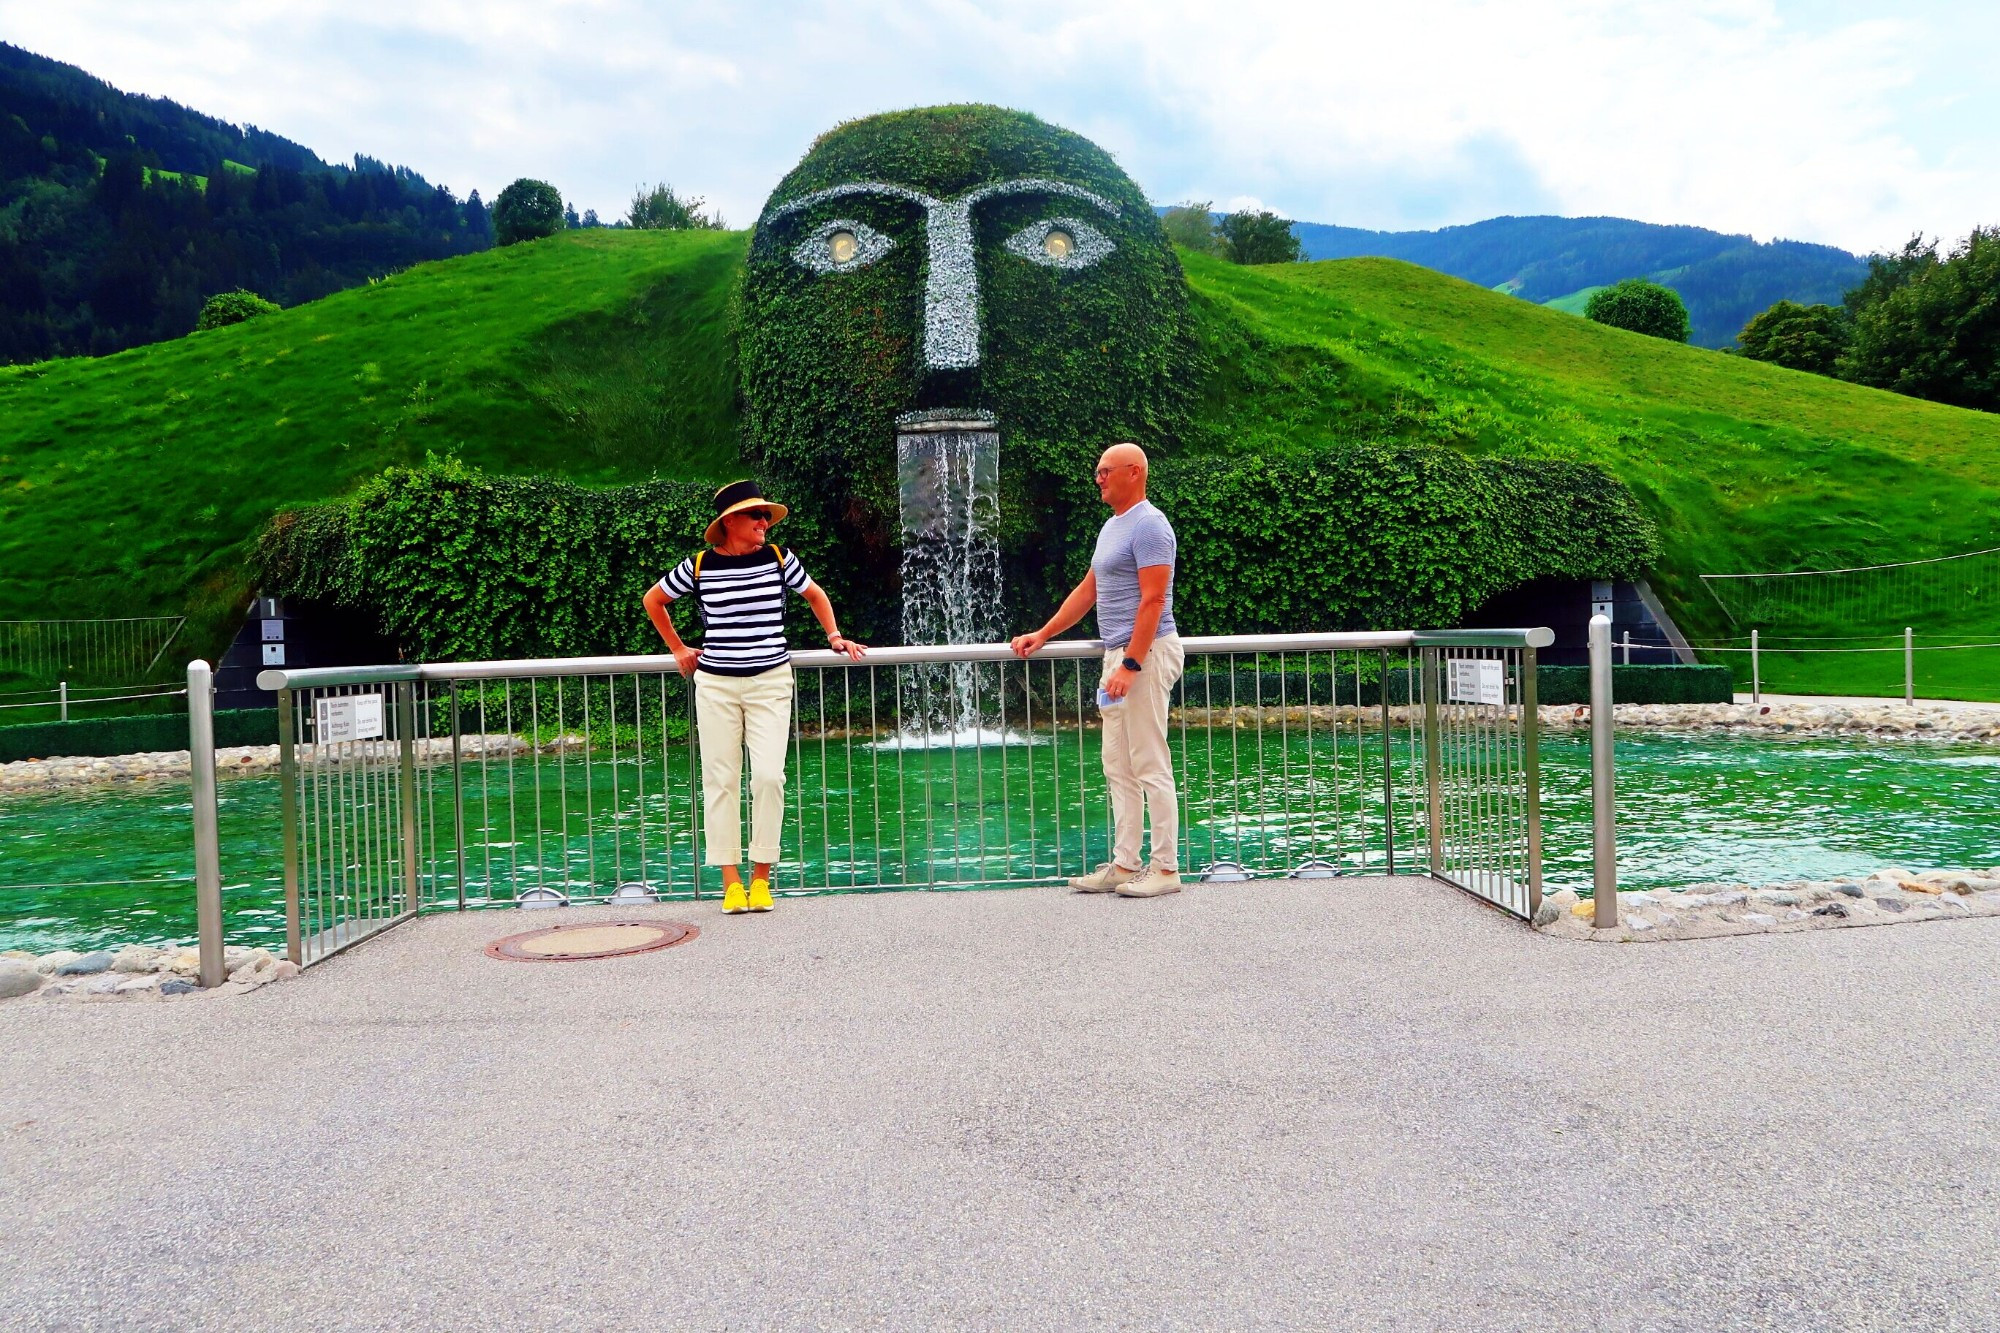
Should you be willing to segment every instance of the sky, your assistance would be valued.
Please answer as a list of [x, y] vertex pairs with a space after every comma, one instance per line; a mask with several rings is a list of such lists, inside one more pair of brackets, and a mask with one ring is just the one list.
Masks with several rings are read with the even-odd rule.
[[1295, 219], [1390, 230], [1442, 227], [1504, 214], [1610, 215], [1835, 244], [1859, 252], [1897, 248], [1913, 232], [1953, 239], [2000, 216], [2000, 5], [1921, 0], [1892, 4], [1758, 0], [1541, 0], [1187, 4], [1169, 0], [823, 0], [810, 4], [571, 0], [0, 0], [0, 39], [79, 66], [112, 84], [282, 134], [337, 162], [362, 152], [489, 201], [515, 177], [548, 179], [578, 208], [621, 217], [638, 185], [661, 181], [705, 198], [735, 226], [753, 221], [771, 187], [825, 128], [876, 111], [954, 101], [993, 102], [1030, 110], [1107, 147], [1155, 202], [1267, 207]]

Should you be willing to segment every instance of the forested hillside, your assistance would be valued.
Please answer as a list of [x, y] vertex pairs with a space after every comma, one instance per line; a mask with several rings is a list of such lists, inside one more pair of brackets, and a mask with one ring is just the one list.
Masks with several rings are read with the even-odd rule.
[[489, 219], [476, 191], [465, 201], [411, 171], [358, 156], [351, 165], [330, 165], [298, 144], [253, 127], [240, 128], [167, 101], [124, 93], [82, 71], [0, 42], [0, 364], [109, 352], [188, 333], [207, 296], [243, 287], [286, 306], [308, 301], [419, 262], [484, 249], [492, 243]]
[[1433, 231], [1385, 232], [1308, 223], [1294, 225], [1309, 259], [1375, 256], [1403, 259], [1541, 304], [1630, 277], [1647, 277], [1674, 288], [1688, 305], [1694, 344], [1711, 347], [1729, 346], [1748, 320], [1781, 298], [1803, 304], [1840, 304], [1843, 293], [1868, 277], [1866, 262], [1839, 248], [1789, 240], [1765, 242], [1691, 226], [1667, 226], [1617, 218], [1505, 217]]

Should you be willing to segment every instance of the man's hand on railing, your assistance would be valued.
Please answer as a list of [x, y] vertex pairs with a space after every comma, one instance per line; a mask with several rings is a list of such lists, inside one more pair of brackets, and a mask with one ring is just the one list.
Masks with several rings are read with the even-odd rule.
[[832, 651], [846, 655], [852, 660], [859, 661], [867, 651], [866, 645], [837, 634], [829, 637], [829, 646]]
[[1010, 641], [1011, 650], [1019, 657], [1026, 658], [1042, 648], [1047, 642], [1050, 636], [1046, 631], [1038, 631], [1016, 636]]
[[699, 650], [684, 645], [671, 651], [682, 676], [691, 678], [696, 671], [699, 660]]

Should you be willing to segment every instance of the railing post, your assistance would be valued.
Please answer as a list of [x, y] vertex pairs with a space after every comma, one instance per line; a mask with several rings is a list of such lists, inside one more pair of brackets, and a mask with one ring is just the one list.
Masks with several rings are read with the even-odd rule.
[[1759, 642], [1759, 630], [1752, 628], [1750, 654], [1752, 670], [1752, 703], [1761, 703], [1761, 688]]
[[1905, 681], [1905, 706], [1914, 706], [1914, 658], [1913, 627], [1906, 627], [1904, 634]]
[[190, 765], [195, 866], [199, 978], [202, 987], [218, 987], [225, 979], [223, 925], [220, 879], [211, 668], [206, 661], [194, 660], [187, 667]]
[[288, 959], [303, 966], [302, 916], [300, 894], [300, 850], [295, 722], [293, 690], [286, 688], [277, 692], [281, 799], [282, 845]]
[[1392, 743], [1393, 734], [1390, 695], [1390, 665], [1388, 649], [1381, 649], [1380, 691], [1383, 755], [1384, 832], [1386, 860], [1386, 873], [1392, 877], [1395, 873], [1395, 851], [1394, 818], [1395, 812]]
[[1424, 647], [1421, 651], [1421, 668], [1424, 715], [1425, 762], [1429, 856], [1429, 874], [1440, 877], [1443, 872], [1443, 814], [1441, 780], [1440, 734], [1438, 712], [1438, 650]]
[[1621, 665], [1631, 666], [1631, 631], [1627, 629], [1622, 632], [1621, 655]]
[[1589, 621], [1589, 639], [1594, 877], [1594, 925], [1600, 928], [1617, 926], [1617, 906], [1615, 788], [1610, 618], [1597, 614]]
[[450, 684], [451, 755], [454, 804], [454, 839], [456, 851], [456, 872], [458, 909], [462, 911], [466, 905], [465, 878], [465, 820], [459, 700], [459, 682], [454, 679]]
[[59, 681], [59, 721], [65, 723], [69, 721], [69, 711], [67, 685], [66, 681]]
[[1529, 886], [1529, 917], [1531, 921], [1540, 906], [1543, 892], [1542, 830], [1540, 799], [1539, 750], [1538, 654], [1534, 647], [1522, 649], [1520, 694], [1522, 713], [1522, 736], [1527, 827]]
[[413, 681], [400, 681], [396, 685], [400, 762], [400, 794], [405, 910], [414, 914], [419, 908], [419, 898], [415, 744], [416, 720]]

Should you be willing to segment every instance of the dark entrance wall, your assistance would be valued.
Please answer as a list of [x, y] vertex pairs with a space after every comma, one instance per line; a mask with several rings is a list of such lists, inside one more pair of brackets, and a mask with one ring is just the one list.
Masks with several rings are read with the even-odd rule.
[[1473, 628], [1550, 627], [1556, 642], [1539, 653], [1539, 662], [1549, 665], [1588, 665], [1587, 631], [1595, 600], [1607, 593], [1612, 606], [1613, 661], [1619, 665], [1628, 661], [1620, 642], [1628, 633], [1631, 641], [1629, 661], [1632, 665], [1694, 664], [1695, 659], [1683, 636], [1644, 581], [1578, 580], [1545, 579], [1531, 582], [1494, 597], [1463, 620], [1462, 625]]
[[[218, 666], [215, 675], [216, 709], [229, 710], [276, 707], [276, 695], [256, 687], [256, 675], [268, 665], [298, 668], [390, 664], [399, 660], [395, 645], [376, 631], [369, 614], [338, 607], [261, 597], [254, 600], [244, 622]], [[274, 646], [280, 650], [281, 660], [268, 660], [266, 651]]]

